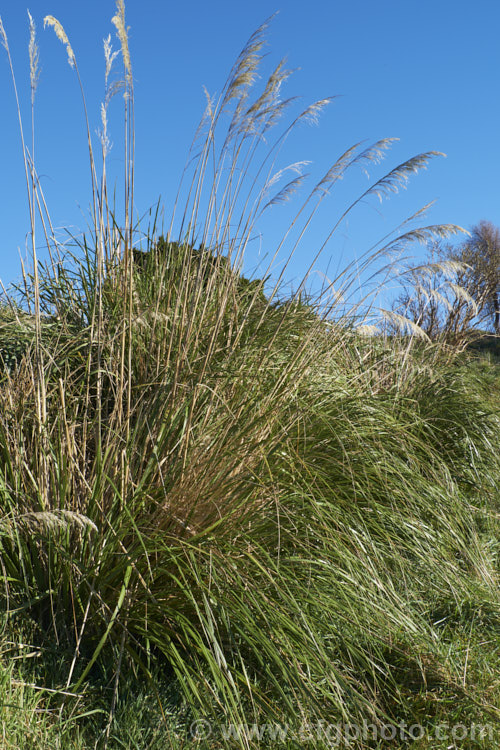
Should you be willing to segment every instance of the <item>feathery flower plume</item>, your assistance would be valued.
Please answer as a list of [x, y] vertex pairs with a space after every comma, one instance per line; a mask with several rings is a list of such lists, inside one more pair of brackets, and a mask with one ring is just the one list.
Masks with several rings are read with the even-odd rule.
[[47, 25], [53, 27], [56, 34], [58, 38], [66, 47], [67, 52], [68, 56], [68, 61], [71, 67], [74, 67], [76, 61], [74, 53], [70, 44], [67, 36], [62, 25], [55, 17], [49, 15], [44, 18], [44, 29]]
[[72, 527], [81, 530], [87, 529], [97, 532], [98, 530], [96, 524], [89, 518], [83, 514], [72, 511], [61, 509], [62, 510], [55, 509], [55, 510], [39, 512], [29, 512], [17, 517], [13, 519], [3, 519], [0, 523], [0, 534], [7, 534], [11, 536], [18, 530], [24, 529], [32, 533], [37, 532], [44, 531], [48, 533], [60, 530], [65, 530]]
[[6, 33], [4, 29], [3, 23], [1, 17], [0, 18], [0, 35], [2, 43], [2, 44], [8, 53], [9, 49], [8, 42]]
[[407, 332], [411, 335], [415, 336], [415, 338], [429, 342], [430, 338], [421, 327], [409, 318], [392, 310], [380, 309], [383, 318], [397, 328], [402, 332]]
[[101, 145], [103, 150], [103, 154], [107, 155], [111, 149], [111, 143], [109, 138], [107, 134], [107, 127], [108, 123], [107, 116], [107, 109], [106, 104], [102, 102], [100, 107], [101, 111], [101, 116], [102, 130], [98, 130], [97, 133], [101, 142]]
[[119, 53], [117, 51], [112, 52], [111, 37], [110, 33], [107, 38], [103, 40], [104, 47], [105, 65], [105, 84], [107, 89], [108, 81], [109, 77], [114, 60]]
[[126, 72], [127, 82], [132, 87], [132, 73], [131, 62], [128, 44], [128, 31], [125, 25], [125, 9], [123, 0], [117, 0], [117, 13], [111, 20], [117, 30], [117, 34], [120, 41], [123, 60]]
[[102, 145], [104, 155], [108, 154], [111, 148], [111, 143], [108, 137], [107, 130], [108, 121], [107, 120], [107, 111], [109, 103], [115, 93], [123, 87], [123, 82], [116, 82], [110, 85], [109, 78], [113, 63], [119, 52], [112, 50], [111, 39], [110, 33], [103, 41], [105, 62], [105, 100], [101, 104], [101, 113], [102, 131], [97, 131]]
[[34, 21], [28, 9], [30, 34], [29, 49], [30, 73], [32, 103], [34, 98], [39, 76], [39, 49], [36, 43], [36, 29]]
[[303, 120], [310, 124], [317, 125], [319, 121], [319, 117], [324, 108], [333, 101], [334, 97], [326, 97], [322, 99], [315, 102], [310, 105], [298, 116], [297, 120]]

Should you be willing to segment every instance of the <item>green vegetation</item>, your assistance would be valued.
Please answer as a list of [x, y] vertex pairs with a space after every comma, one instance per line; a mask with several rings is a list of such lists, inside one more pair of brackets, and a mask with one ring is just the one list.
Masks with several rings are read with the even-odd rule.
[[[67, 259], [53, 242], [47, 214], [39, 217], [54, 261], [42, 267], [36, 256], [34, 209], [39, 188], [32, 164], [26, 162], [32, 220], [33, 273], [2, 307], [4, 371], [0, 386], [0, 524], [1, 618], [0, 699], [3, 706], [0, 748], [112, 749], [330, 747], [343, 726], [337, 746], [363, 748], [493, 748], [500, 738], [500, 488], [498, 368], [495, 364], [416, 337], [369, 335], [359, 325], [362, 307], [347, 314], [340, 294], [313, 298], [302, 287], [288, 299], [267, 275], [249, 281], [242, 276], [243, 256], [261, 210], [287, 197], [297, 186], [297, 176], [270, 199], [275, 164], [254, 201], [249, 162], [256, 154], [257, 137], [271, 129], [284, 107], [277, 94], [287, 73], [280, 65], [252, 104], [249, 99], [262, 44], [262, 28], [253, 36], [236, 63], [219, 103], [210, 103], [200, 132], [205, 133], [177, 240], [153, 227], [143, 236], [132, 224], [133, 168], [127, 167], [125, 178], [126, 211], [120, 226], [92, 166], [93, 231]], [[352, 163], [379, 160], [384, 143], [345, 153], [311, 192], [294, 222], [307, 224], [328, 190]], [[132, 126], [133, 94], [123, 3], [115, 16], [124, 65], [126, 124]], [[421, 154], [379, 180], [363, 196], [392, 190], [429, 159]], [[454, 227], [416, 229], [397, 241], [443, 236]], [[232, 115], [220, 152], [214, 135], [223, 113]], [[60, 24], [49, 16], [77, 71], [76, 59]], [[347, 270], [334, 284], [347, 290], [353, 278]], [[36, 80], [34, 28], [32, 24], [32, 79]], [[322, 102], [308, 108], [299, 120], [316, 113]], [[132, 131], [127, 132], [126, 153], [133, 153]], [[269, 155], [256, 168], [268, 175]]]

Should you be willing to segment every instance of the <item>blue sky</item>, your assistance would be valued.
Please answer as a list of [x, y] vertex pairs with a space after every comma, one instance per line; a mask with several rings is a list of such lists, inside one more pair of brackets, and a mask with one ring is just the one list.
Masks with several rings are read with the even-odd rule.
[[[497, 177], [500, 164], [500, 43], [500, 4], [495, 0], [337, 0], [254, 0], [250, 3], [232, 0], [178, 2], [131, 0], [126, 5], [135, 87], [136, 133], [136, 212], [142, 215], [161, 198], [167, 223], [190, 143], [205, 105], [203, 86], [213, 95], [220, 91], [232, 64], [251, 33], [272, 13], [280, 11], [270, 26], [263, 75], [284, 56], [295, 73], [288, 81], [283, 95], [303, 97], [295, 111], [324, 96], [338, 95], [315, 127], [301, 126], [290, 138], [283, 156], [286, 162], [312, 160], [310, 187], [347, 148], [360, 140], [371, 142], [386, 137], [399, 137], [381, 166], [369, 171], [373, 180], [415, 154], [430, 150], [444, 151], [448, 157], [434, 159], [427, 170], [413, 177], [407, 188], [381, 205], [374, 199], [358, 208], [333, 236], [316, 267], [331, 278], [346, 264], [361, 255], [425, 203], [437, 199], [424, 223], [455, 223], [467, 228], [484, 218], [500, 226], [500, 187]], [[75, 234], [84, 229], [91, 195], [82, 107], [74, 71], [68, 66], [64, 49], [51, 29], [43, 30], [43, 17], [51, 13], [63, 24], [75, 52], [84, 85], [92, 130], [99, 128], [99, 109], [104, 87], [102, 41], [110, 31], [119, 46], [110, 20], [116, 9], [113, 1], [27, 0], [37, 27], [41, 72], [36, 98], [36, 163], [53, 222], [64, 240], [66, 229]], [[25, 186], [16, 111], [5, 50], [0, 47], [0, 88], [2, 97], [0, 207], [2, 230], [0, 278], [5, 285], [20, 277], [20, 256], [26, 258], [26, 234], [29, 228]], [[288, 280], [299, 279], [338, 215], [369, 185], [366, 176], [359, 171], [340, 183], [324, 203], [287, 273]], [[27, 132], [30, 124], [27, 13], [17, 2], [0, 9], [12, 53]], [[248, 268], [272, 250], [301, 201], [297, 198], [290, 206], [273, 208], [263, 223], [259, 240], [249, 247]], [[112, 104], [110, 167], [118, 180], [123, 167], [121, 99]], [[408, 250], [421, 258], [421, 246]]]

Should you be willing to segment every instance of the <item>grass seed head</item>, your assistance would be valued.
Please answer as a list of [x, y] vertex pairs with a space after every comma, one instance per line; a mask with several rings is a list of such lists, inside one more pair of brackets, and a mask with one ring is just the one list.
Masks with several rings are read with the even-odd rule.
[[132, 83], [132, 71], [131, 62], [128, 44], [128, 31], [125, 24], [125, 8], [123, 0], [117, 0], [117, 14], [112, 18], [112, 22], [116, 28], [118, 37], [120, 41], [122, 54], [126, 73], [127, 82], [131, 87]]
[[6, 33], [3, 24], [1, 17], [0, 18], [0, 36], [2, 44], [8, 53], [9, 49], [8, 42]]
[[39, 49], [36, 43], [36, 29], [34, 21], [28, 9], [30, 34], [29, 49], [30, 71], [30, 77], [32, 96], [32, 102], [36, 91], [39, 75]]
[[71, 67], [74, 67], [75, 63], [75, 56], [67, 36], [62, 25], [54, 16], [49, 15], [44, 18], [44, 29], [47, 25], [53, 27], [56, 34], [58, 38], [66, 47], [67, 52], [68, 56], [68, 61]]

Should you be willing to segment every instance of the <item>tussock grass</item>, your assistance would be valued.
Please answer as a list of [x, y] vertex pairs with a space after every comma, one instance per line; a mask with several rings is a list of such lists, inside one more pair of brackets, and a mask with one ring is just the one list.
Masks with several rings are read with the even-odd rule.
[[[2, 580], [4, 674], [15, 675], [2, 689], [5, 702], [18, 700], [31, 723], [42, 704], [44, 718], [33, 731], [33, 745], [57, 747], [186, 747], [200, 744], [188, 731], [194, 718], [213, 722], [214, 732], [206, 747], [268, 746], [243, 732], [225, 739], [222, 727], [280, 722], [291, 728], [285, 746], [297, 746], [291, 732], [307, 724], [420, 723], [429, 730], [452, 715], [458, 722], [498, 725], [499, 519], [498, 405], [488, 384], [499, 380], [439, 346], [403, 337], [366, 336], [361, 304], [346, 315], [345, 299], [360, 267], [346, 269], [323, 297], [311, 298], [303, 284], [288, 298], [281, 293], [283, 274], [272, 278], [272, 264], [255, 280], [242, 277], [243, 259], [260, 214], [301, 188], [303, 163], [280, 167], [278, 150], [296, 123], [316, 117], [328, 100], [310, 105], [278, 135], [262, 158], [259, 147], [292, 104], [278, 95], [288, 73], [280, 63], [259, 94], [253, 90], [262, 55], [265, 25], [253, 35], [236, 62], [219, 100], [209, 102], [192, 149], [199, 151], [163, 237], [155, 221], [143, 236], [133, 222], [133, 81], [123, 3], [119, 2], [115, 18], [124, 69], [120, 87], [108, 83], [116, 52], [105, 42], [107, 95], [102, 108], [102, 175], [98, 179], [85, 106], [93, 196], [91, 231], [65, 256], [55, 241], [32, 159], [23, 143], [32, 222], [33, 266], [1, 312], [7, 333], [28, 327], [33, 334], [0, 383], [0, 557]], [[348, 168], [379, 161], [390, 142], [385, 139], [368, 148], [354, 147], [341, 156], [310, 191], [284, 235], [303, 236], [320, 204]], [[116, 90], [123, 92], [126, 131], [123, 223], [107, 201], [107, 106]], [[359, 198], [393, 192], [434, 155], [424, 153], [389, 171]], [[363, 272], [403, 242], [456, 231], [454, 226], [411, 229], [362, 260]], [[45, 18], [64, 44], [80, 85], [77, 58], [59, 21]], [[40, 223], [52, 260], [43, 266], [36, 257], [35, 224]], [[11, 714], [3, 719], [5, 748], [18, 740]], [[36, 82], [38, 53], [31, 19], [31, 75]], [[326, 740], [317, 735], [308, 745], [323, 748]], [[23, 643], [29, 643], [37, 657], [27, 658]], [[359, 748], [384, 745], [359, 741]]]

